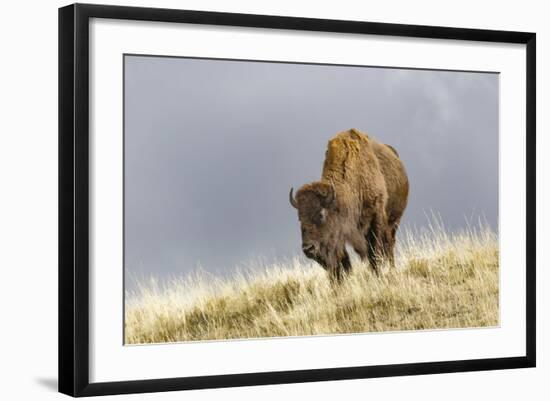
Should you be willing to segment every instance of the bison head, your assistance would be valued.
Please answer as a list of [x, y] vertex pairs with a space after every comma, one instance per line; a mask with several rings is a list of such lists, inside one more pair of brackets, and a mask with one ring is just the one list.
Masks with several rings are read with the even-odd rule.
[[330, 250], [334, 248], [334, 244], [330, 245], [334, 240], [334, 229], [331, 228], [335, 206], [335, 191], [333, 185], [323, 182], [316, 182], [305, 185], [298, 190], [295, 198], [293, 195], [293, 189], [290, 190], [289, 198], [291, 205], [298, 210], [298, 215], [301, 226], [302, 240], [302, 250], [307, 257], [316, 261], [324, 267], [327, 268], [333, 258]]

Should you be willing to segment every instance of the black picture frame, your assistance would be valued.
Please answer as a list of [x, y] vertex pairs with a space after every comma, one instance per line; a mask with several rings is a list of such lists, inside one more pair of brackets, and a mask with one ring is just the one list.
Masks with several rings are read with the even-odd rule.
[[[72, 396], [84, 396], [181, 390], [350, 379], [534, 367], [536, 363], [536, 290], [535, 286], [536, 274], [536, 184], [535, 180], [536, 114], [536, 33], [455, 28], [274, 16], [179, 10], [98, 5], [74, 4], [59, 9], [59, 279], [59, 391]], [[89, 383], [89, 193], [89, 181], [88, 102], [89, 20], [94, 17], [111, 19], [153, 21], [213, 25], [395, 36], [525, 44], [526, 48], [526, 206], [526, 352], [524, 356], [488, 359], [461, 360], [374, 366], [358, 366], [338, 368], [187, 377], [113, 382]]]

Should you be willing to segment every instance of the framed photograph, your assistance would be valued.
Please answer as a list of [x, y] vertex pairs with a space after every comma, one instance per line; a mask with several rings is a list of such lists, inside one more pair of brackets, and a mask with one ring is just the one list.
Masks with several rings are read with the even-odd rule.
[[59, 9], [59, 391], [74, 396], [84, 396], [534, 367], [535, 361], [535, 33], [162, 9], [76, 4]]

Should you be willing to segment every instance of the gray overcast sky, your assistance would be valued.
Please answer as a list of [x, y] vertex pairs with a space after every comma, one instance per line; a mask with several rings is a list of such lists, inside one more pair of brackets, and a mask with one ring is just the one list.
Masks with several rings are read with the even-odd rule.
[[296, 213], [288, 201], [288, 189], [320, 178], [327, 140], [341, 130], [355, 127], [396, 148], [405, 164], [411, 185], [410, 199], [402, 224], [426, 226], [426, 211], [437, 211], [450, 231], [465, 226], [465, 215], [476, 217], [482, 214], [495, 229], [498, 221], [498, 74], [252, 62], [155, 57], [125, 56], [125, 266], [127, 278], [149, 276], [160, 278], [188, 273], [198, 267], [220, 275], [231, 274], [235, 268], [258, 258], [268, 262], [300, 254], [300, 233]]

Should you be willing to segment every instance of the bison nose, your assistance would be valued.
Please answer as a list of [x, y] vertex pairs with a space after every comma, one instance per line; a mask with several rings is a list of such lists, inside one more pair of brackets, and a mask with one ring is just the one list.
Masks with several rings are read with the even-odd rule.
[[310, 243], [307, 243], [302, 245], [302, 249], [305, 255], [309, 257], [310, 257], [315, 254], [316, 247], [315, 245]]

